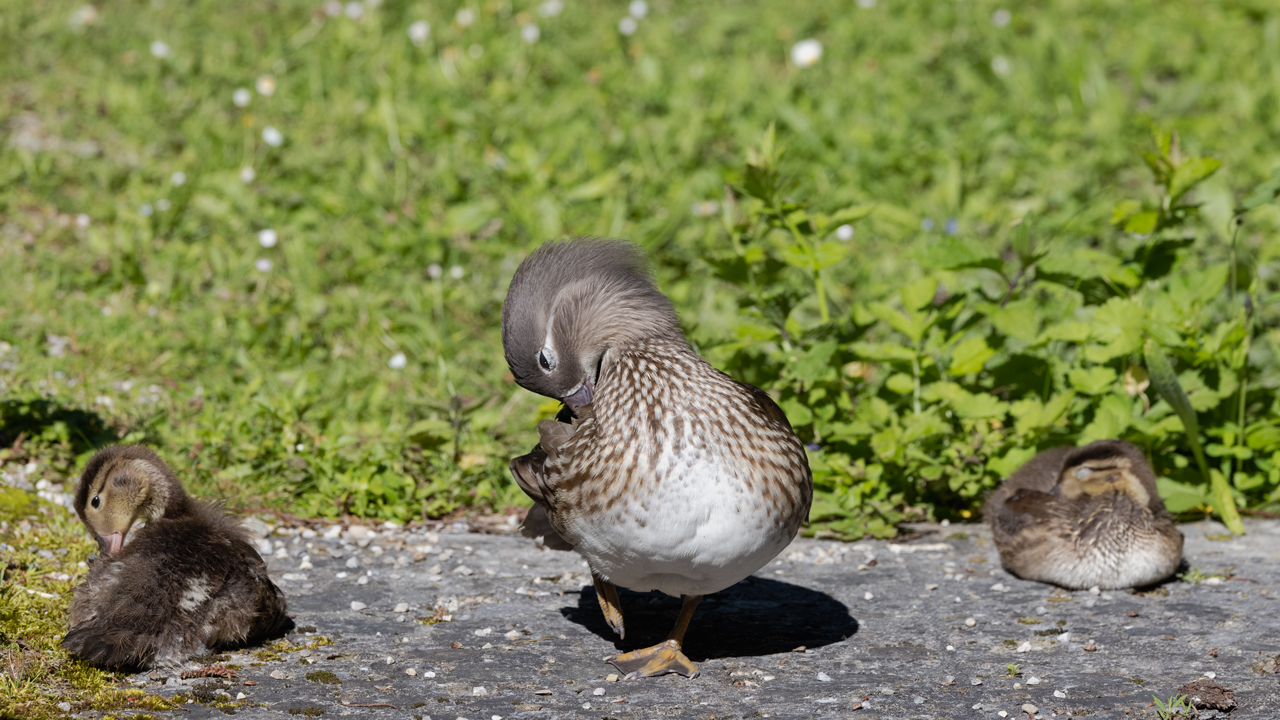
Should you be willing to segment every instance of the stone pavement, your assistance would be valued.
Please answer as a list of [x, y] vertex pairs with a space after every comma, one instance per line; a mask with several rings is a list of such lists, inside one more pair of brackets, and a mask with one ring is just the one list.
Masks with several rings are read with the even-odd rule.
[[[236, 678], [180, 680], [171, 673], [138, 674], [134, 683], [167, 696], [186, 695], [184, 718], [341, 716], [486, 720], [501, 718], [1005, 718], [1156, 718], [1153, 695], [1167, 701], [1182, 684], [1205, 678], [1234, 690], [1237, 718], [1280, 719], [1280, 521], [1250, 520], [1245, 538], [1231, 538], [1213, 521], [1184, 525], [1188, 576], [1146, 592], [1070, 592], [1016, 579], [1002, 570], [985, 525], [932, 526], [908, 542], [799, 540], [764, 570], [701, 604], [687, 637], [687, 654], [701, 666], [702, 676], [620, 681], [602, 657], [661, 641], [675, 620], [679, 601], [659, 595], [623, 593], [627, 640], [618, 642], [603, 621], [585, 565], [575, 554], [544, 550], [517, 535], [479, 534], [461, 529], [280, 529], [259, 541], [299, 626], [275, 658], [255, 647], [221, 658], [239, 667]], [[253, 519], [260, 533], [272, 529]]]

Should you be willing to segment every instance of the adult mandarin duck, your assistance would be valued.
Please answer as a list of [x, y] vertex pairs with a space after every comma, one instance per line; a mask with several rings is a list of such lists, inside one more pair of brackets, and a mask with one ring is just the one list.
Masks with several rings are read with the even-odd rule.
[[640, 247], [623, 241], [581, 238], [544, 244], [518, 266], [505, 300], [502, 324], [505, 357], [516, 382], [526, 389], [565, 402], [560, 419], [539, 422], [540, 446], [510, 463], [515, 480], [536, 503], [524, 525], [525, 535], [542, 534], [550, 546], [575, 550], [588, 561], [604, 617], [620, 638], [626, 635], [616, 586], [683, 597], [679, 619], [665, 642], [605, 659], [630, 678], [675, 673], [696, 678], [699, 669], [682, 652], [685, 633], [701, 598], [739, 582], [768, 563], [793, 540], [810, 511], [812, 478], [805, 450], [780, 408], [763, 390], [734, 380], [710, 365], [688, 345], [671, 302], [657, 288]]

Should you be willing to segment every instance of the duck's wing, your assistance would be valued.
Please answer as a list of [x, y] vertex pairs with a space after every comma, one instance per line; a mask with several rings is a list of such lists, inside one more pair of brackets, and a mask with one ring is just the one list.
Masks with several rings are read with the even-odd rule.
[[542, 538], [545, 547], [560, 550], [572, 550], [573, 544], [564, 537], [556, 520], [556, 484], [565, 477], [573, 457], [573, 438], [577, 428], [590, 417], [590, 406], [579, 406], [578, 419], [572, 424], [556, 420], [542, 420], [538, 426], [540, 442], [529, 454], [512, 459], [510, 465], [513, 476], [520, 487], [535, 503], [521, 526], [521, 534], [530, 538]]

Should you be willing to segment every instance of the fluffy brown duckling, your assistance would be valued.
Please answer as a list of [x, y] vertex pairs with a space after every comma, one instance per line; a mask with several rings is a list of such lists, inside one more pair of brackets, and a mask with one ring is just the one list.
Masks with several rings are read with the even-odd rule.
[[984, 510], [1005, 568], [1023, 579], [1055, 584], [1069, 589], [1138, 587], [1162, 581], [1175, 572], [1182, 558], [1183, 539], [1157, 493], [1153, 471], [1140, 449], [1126, 442], [1101, 439], [1083, 447], [1059, 447], [1042, 452], [1009, 477], [987, 500]]
[[87, 580], [76, 588], [70, 611], [70, 628], [61, 645], [86, 661], [97, 666], [143, 668], [178, 664], [195, 655], [284, 633], [292, 627], [282, 593], [270, 579], [264, 561], [247, 540], [237, 520], [224, 514], [217, 506], [189, 498], [171, 469], [152, 450], [137, 446], [118, 446], [102, 449], [88, 462], [77, 486], [74, 508], [103, 551], [91, 566]]

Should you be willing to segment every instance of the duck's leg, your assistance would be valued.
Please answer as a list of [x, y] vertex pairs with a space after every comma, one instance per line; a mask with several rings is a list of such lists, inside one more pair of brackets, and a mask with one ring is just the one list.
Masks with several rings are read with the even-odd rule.
[[626, 675], [624, 679], [658, 676], [673, 673], [692, 678], [699, 676], [699, 668], [680, 651], [693, 613], [704, 597], [700, 595], [685, 596], [677, 623], [665, 641], [651, 647], [606, 658], [607, 662]]
[[599, 603], [606, 621], [609, 625], [620, 638], [625, 638], [625, 631], [622, 612], [616, 586], [612, 583], [599, 577], [593, 572], [592, 577]]

